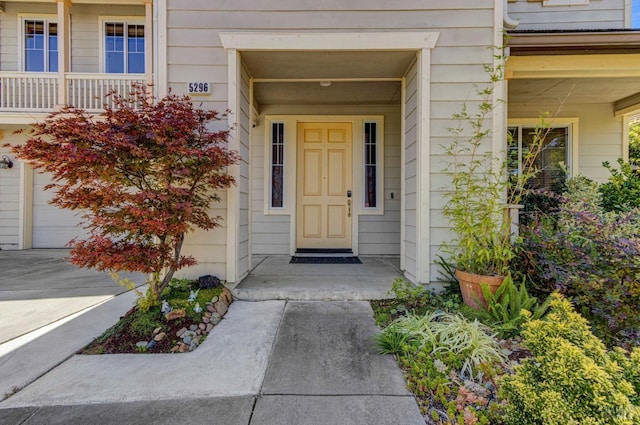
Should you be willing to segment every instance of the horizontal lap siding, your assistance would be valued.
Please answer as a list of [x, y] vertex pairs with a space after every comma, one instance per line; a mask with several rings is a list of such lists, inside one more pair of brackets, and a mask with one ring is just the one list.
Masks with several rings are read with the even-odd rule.
[[591, 0], [588, 5], [578, 6], [543, 6], [543, 2], [532, 2], [525, 0], [520, 0], [516, 2], [508, 2], [509, 17], [519, 21], [518, 30], [578, 29], [617, 29], [624, 28], [624, 14], [625, 0]]
[[0, 129], [5, 136], [0, 142], [0, 157], [5, 154], [12, 159], [14, 164], [13, 168], [0, 170], [0, 250], [17, 249], [19, 242], [19, 208], [20, 186], [20, 166], [19, 162], [11, 152], [9, 148], [3, 146], [5, 143], [16, 144], [24, 140], [24, 136], [13, 135], [14, 128], [9, 127]]
[[418, 118], [417, 114], [418, 92], [418, 87], [417, 64], [414, 64], [407, 73], [405, 83], [405, 102], [404, 117], [405, 121], [404, 148], [405, 185], [403, 194], [404, 200], [404, 212], [405, 216], [404, 223], [404, 247], [405, 253], [404, 268], [409, 277], [415, 280], [417, 273], [417, 253], [416, 238], [417, 206], [416, 202], [417, 198], [417, 159], [416, 155], [417, 149], [417, 128]]
[[[443, 165], [435, 147], [450, 140], [442, 130], [451, 126], [451, 114], [457, 110], [462, 102], [473, 100], [473, 85], [488, 80], [482, 64], [492, 62], [492, 52], [486, 47], [493, 45], [493, 0], [463, 0], [452, 2], [441, 0], [408, 0], [400, 2], [390, 2], [386, 0], [335, 0], [317, 1], [257, 0], [240, 2], [235, 0], [168, 0], [168, 84], [176, 94], [186, 93], [188, 81], [200, 80], [212, 82], [213, 94], [196, 99], [205, 108], [223, 110], [227, 109], [227, 57], [221, 45], [219, 33], [223, 31], [299, 31], [322, 32], [393, 31], [435, 31], [440, 34], [436, 47], [432, 50], [431, 83], [431, 179], [437, 181]], [[255, 216], [263, 214], [264, 196], [262, 182], [256, 182], [257, 176], [263, 176], [264, 127], [259, 125], [254, 130], [252, 168], [252, 249], [254, 253], [269, 251], [288, 254], [290, 221], [288, 216], [271, 216], [259, 219]], [[415, 234], [406, 231], [406, 246], [413, 260], [406, 265], [415, 273]], [[415, 170], [415, 147], [407, 146], [406, 170]], [[359, 221], [363, 228], [376, 228], [374, 216]], [[407, 175], [407, 187], [415, 192], [415, 171], [413, 176]], [[360, 248], [368, 251], [368, 236], [363, 236]], [[407, 205], [415, 204], [415, 193], [408, 193]], [[407, 137], [416, 137], [414, 128], [407, 126]], [[440, 207], [431, 200], [432, 214], [437, 214]], [[432, 239], [432, 253], [437, 252], [440, 243]], [[432, 266], [431, 279], [438, 275]], [[418, 117], [408, 117], [415, 123]], [[278, 230], [270, 232], [269, 225]]]
[[250, 77], [244, 66], [241, 70], [240, 93], [240, 103], [239, 101], [240, 113], [236, 116], [240, 119], [237, 124], [239, 137], [240, 171], [240, 175], [236, 183], [239, 189], [240, 209], [239, 224], [240, 228], [239, 243], [239, 251], [238, 255], [239, 265], [238, 276], [242, 277], [250, 271], [250, 178], [251, 174], [250, 169], [250, 130], [251, 126], [250, 83], [249, 84]]
[[[74, 5], [70, 8], [71, 18], [71, 72], [101, 72], [99, 65], [99, 51], [100, 47], [99, 32], [99, 16], [139, 16], [142, 21], [145, 15], [144, 6], [102, 5], [82, 5]], [[40, 15], [57, 15], [57, 9], [55, 2], [49, 3], [27, 3], [5, 2], [5, 13], [0, 14], [0, 71], [17, 71], [21, 68], [19, 61], [24, 60], [18, 49], [18, 39], [21, 35], [18, 18], [19, 14]]]

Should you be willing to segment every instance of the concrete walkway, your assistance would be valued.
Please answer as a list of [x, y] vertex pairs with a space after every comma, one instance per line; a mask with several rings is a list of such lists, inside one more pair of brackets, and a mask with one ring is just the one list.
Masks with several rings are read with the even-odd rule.
[[[199, 348], [191, 353], [179, 355], [130, 355], [74, 356], [0, 404], [0, 423], [5, 424], [144, 424], [205, 423], [239, 425], [288, 424], [343, 424], [347, 425], [424, 424], [413, 396], [406, 390], [402, 374], [391, 357], [376, 355], [371, 338], [377, 330], [373, 321], [371, 307], [365, 302], [306, 302], [282, 301], [248, 302], [235, 301], [222, 322]], [[7, 379], [0, 368], [0, 382]]]

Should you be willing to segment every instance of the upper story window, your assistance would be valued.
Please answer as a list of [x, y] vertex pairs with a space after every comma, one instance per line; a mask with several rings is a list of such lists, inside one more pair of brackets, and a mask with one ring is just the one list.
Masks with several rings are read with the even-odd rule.
[[57, 72], [58, 68], [58, 32], [57, 23], [46, 19], [23, 19], [24, 70], [31, 72]]
[[144, 24], [110, 20], [105, 20], [103, 24], [104, 34], [104, 71], [107, 73], [145, 73], [145, 45]]

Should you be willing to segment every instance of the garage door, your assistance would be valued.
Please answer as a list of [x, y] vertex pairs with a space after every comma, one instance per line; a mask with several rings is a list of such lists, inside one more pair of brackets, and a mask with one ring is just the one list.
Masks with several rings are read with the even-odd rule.
[[69, 241], [75, 237], [84, 237], [87, 233], [83, 228], [78, 226], [80, 220], [79, 213], [69, 210], [64, 210], [47, 203], [53, 196], [53, 192], [44, 190], [44, 186], [50, 183], [51, 179], [49, 174], [42, 174], [35, 172], [34, 177], [33, 200], [33, 239], [32, 244], [33, 248], [64, 248]]

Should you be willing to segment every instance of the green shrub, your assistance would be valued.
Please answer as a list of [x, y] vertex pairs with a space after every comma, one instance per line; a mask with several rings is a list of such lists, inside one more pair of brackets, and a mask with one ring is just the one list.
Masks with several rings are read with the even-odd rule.
[[476, 320], [471, 321], [458, 314], [452, 314], [441, 311], [431, 311], [423, 315], [411, 314], [397, 319], [376, 336], [376, 342], [381, 353], [393, 353], [406, 374], [408, 389], [416, 395], [421, 411], [436, 423], [456, 424], [469, 423], [486, 425], [502, 423], [496, 414], [499, 409], [494, 381], [497, 371], [503, 367], [506, 360], [497, 342], [491, 334], [490, 329]]
[[611, 346], [622, 343], [640, 344], [640, 313], [637, 307], [640, 303], [640, 210], [617, 212], [606, 212], [601, 205], [602, 196], [598, 189], [598, 184], [583, 177], [569, 180], [558, 211], [539, 220], [522, 232], [524, 242], [520, 251], [520, 270], [529, 277], [531, 287], [541, 293], [549, 293], [558, 290], [574, 301], [579, 311], [590, 320], [597, 335]]
[[527, 320], [536, 320], [541, 318], [547, 311], [550, 303], [550, 297], [540, 305], [538, 299], [530, 295], [525, 286], [523, 281], [518, 289], [515, 284], [510, 274], [509, 274], [498, 289], [494, 295], [486, 284], [481, 284], [483, 297], [486, 303], [484, 310], [488, 313], [492, 327], [497, 330], [500, 336], [505, 337], [512, 337], [519, 334], [523, 323]]
[[605, 211], [613, 211], [618, 212], [629, 211], [636, 208], [640, 208], [640, 173], [629, 163], [625, 163], [621, 158], [617, 161], [621, 169], [617, 170], [608, 163], [604, 161], [603, 166], [608, 169], [611, 174], [608, 181], [600, 186], [599, 190], [602, 195], [602, 199], [601, 204]]
[[134, 317], [130, 324], [130, 330], [141, 338], [148, 338], [152, 336], [153, 330], [163, 325], [163, 321], [161, 319], [161, 314], [158, 309], [146, 311], [139, 309], [134, 313]]
[[508, 401], [505, 410], [507, 423], [516, 425], [615, 424], [625, 425], [637, 424], [640, 419], [640, 409], [630, 401], [635, 395], [633, 385], [625, 379], [624, 372], [615, 359], [620, 353], [611, 356], [601, 341], [591, 333], [586, 320], [575, 312], [570, 302], [560, 295], [553, 293], [550, 312], [544, 319], [532, 321], [524, 325], [523, 337], [534, 356], [515, 368], [515, 374], [502, 378], [500, 396]]

